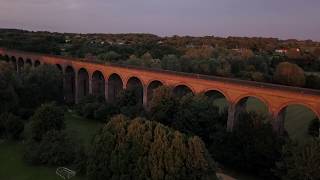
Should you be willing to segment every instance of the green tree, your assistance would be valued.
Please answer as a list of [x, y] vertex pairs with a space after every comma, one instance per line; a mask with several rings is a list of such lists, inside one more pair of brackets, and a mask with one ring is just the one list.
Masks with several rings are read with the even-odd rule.
[[276, 67], [276, 71], [274, 75], [274, 78], [275, 82], [286, 85], [294, 86], [298, 86], [302, 87], [304, 86], [306, 81], [303, 69], [298, 66], [298, 65], [287, 62], [283, 62], [277, 65], [279, 66]]
[[53, 130], [60, 131], [64, 129], [65, 127], [64, 111], [59, 107], [51, 103], [52, 104], [44, 104], [39, 107], [31, 118], [31, 127], [32, 139], [36, 141], [41, 141], [44, 135], [49, 131]]
[[19, 100], [15, 87], [16, 87], [16, 79], [13, 68], [6, 63], [2, 62], [0, 62], [0, 100], [1, 104], [0, 109], [0, 114], [5, 112], [12, 111], [16, 108], [18, 108]]
[[203, 94], [196, 95], [189, 94], [181, 98], [178, 108], [178, 111], [176, 117], [174, 122], [173, 120], [173, 127], [183, 132], [193, 133], [194, 134], [201, 137], [205, 142], [210, 142], [210, 138], [211, 134], [221, 128], [226, 128], [226, 119], [222, 120], [221, 116], [220, 118], [219, 108], [214, 105], [212, 100]]
[[20, 139], [22, 133], [24, 129], [24, 124], [22, 120], [17, 116], [14, 115], [10, 113], [4, 113], [0, 115], [0, 137], [4, 137], [4, 138], [16, 140]]
[[20, 81], [21, 79], [21, 84], [19, 90], [19, 96], [21, 104], [24, 108], [35, 108], [44, 103], [55, 101], [56, 102], [63, 102], [63, 89], [62, 82], [63, 82], [62, 78], [63, 78], [62, 74], [56, 66], [50, 65], [42, 65], [38, 67], [33, 69], [25, 69], [19, 76]]
[[130, 121], [125, 117], [120, 115], [115, 117], [105, 126], [101, 130], [93, 139], [91, 149], [88, 158], [88, 165], [87, 172], [90, 178], [95, 180], [110, 179], [175, 179], [203, 179], [207, 180], [212, 179], [216, 179], [214, 164], [206, 150], [204, 143], [198, 137], [188, 136], [177, 131], [174, 131], [158, 123], [138, 118]]
[[295, 142], [291, 142], [284, 146], [281, 160], [277, 164], [277, 169], [276, 174], [283, 180], [313, 180], [320, 179], [320, 153], [319, 155], [320, 147], [320, 143], [319, 139], [313, 139], [303, 145], [301, 143], [300, 145]]
[[178, 110], [178, 101], [174, 94], [172, 89], [168, 87], [164, 86], [162, 86], [154, 90], [152, 99], [151, 100], [148, 107], [149, 111], [150, 118], [166, 125], [170, 125], [174, 121], [176, 114]]
[[34, 141], [33, 139], [28, 142], [26, 146], [24, 157], [27, 162], [31, 164], [38, 165], [42, 164], [49, 165], [55, 165], [64, 166], [69, 165], [74, 162], [75, 158], [76, 150], [76, 146], [65, 132], [61, 131], [53, 130], [48, 130], [43, 136], [41, 142]]

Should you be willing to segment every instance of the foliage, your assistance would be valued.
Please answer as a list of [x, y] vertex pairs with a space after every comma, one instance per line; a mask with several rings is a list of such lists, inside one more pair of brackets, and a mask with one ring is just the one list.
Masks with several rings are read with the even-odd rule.
[[19, 140], [24, 129], [24, 122], [18, 117], [10, 113], [4, 113], [0, 115], [0, 138], [3, 137], [8, 139]]
[[54, 130], [48, 130], [43, 136], [40, 142], [31, 139], [26, 146], [24, 157], [27, 162], [34, 165], [46, 164], [47, 165], [56, 165], [63, 166], [71, 164], [75, 160], [76, 146], [67, 135], [65, 132]]
[[319, 137], [319, 133], [320, 125], [319, 119], [313, 119], [310, 123], [308, 129], [308, 134], [313, 137]]
[[277, 164], [277, 169], [276, 174], [283, 180], [313, 180], [320, 179], [320, 153], [319, 155], [320, 147], [320, 143], [319, 139], [314, 139], [302, 145], [299, 145], [295, 142], [291, 142], [284, 146], [281, 160]]
[[160, 124], [139, 118], [129, 121], [123, 116], [117, 116], [110, 121], [95, 137], [92, 142], [92, 148], [89, 154], [87, 171], [90, 178], [95, 180], [106, 179], [217, 179], [213, 163], [207, 151], [203, 142], [197, 137], [187, 136], [177, 131], [174, 131]]
[[226, 117], [220, 117], [219, 108], [214, 105], [212, 100], [203, 94], [197, 95], [188, 94], [181, 99], [178, 107], [178, 111], [176, 117], [174, 122], [173, 120], [172, 126], [181, 131], [184, 132], [192, 133], [196, 135], [201, 137], [204, 141], [210, 144], [210, 139], [211, 134], [221, 128], [226, 128], [226, 121], [227, 121]]
[[152, 120], [155, 120], [161, 123], [166, 125], [170, 125], [174, 120], [176, 114], [178, 110], [177, 108], [178, 106], [178, 100], [176, 99], [174, 94], [171, 88], [164, 86], [162, 86], [154, 90], [152, 99], [149, 103], [149, 108], [148, 106], [149, 111], [149, 115]]
[[287, 62], [282, 62], [284, 63], [281, 63], [277, 66], [276, 71], [274, 75], [274, 80], [279, 83], [281, 84], [295, 86], [299, 86], [303, 87], [305, 84], [305, 77], [303, 69], [301, 69], [298, 65]]
[[16, 78], [12, 67], [7, 65], [7, 63], [1, 62], [0, 62], [0, 100], [1, 104], [0, 109], [0, 114], [6, 112], [11, 111], [15, 108], [18, 107], [18, 101], [19, 99], [15, 89], [16, 83]]
[[58, 131], [62, 130], [65, 128], [64, 115], [64, 110], [54, 104], [50, 103], [52, 104], [44, 104], [39, 107], [31, 118], [31, 127], [32, 139], [38, 142], [42, 140], [44, 135], [49, 131], [55, 130]]
[[44, 103], [55, 101], [56, 102], [62, 102], [63, 100], [62, 74], [56, 66], [50, 65], [42, 65], [38, 67], [33, 69], [28, 68], [23, 70], [21, 74], [19, 74], [19, 78], [21, 82], [20, 86], [18, 90], [19, 96], [20, 101], [22, 106], [26, 108], [35, 108]]
[[244, 171], [250, 172], [266, 178], [274, 178], [272, 176], [271, 169], [275, 166], [275, 162], [278, 161], [281, 155], [281, 148], [285, 142], [283, 138], [278, 136], [274, 131], [270, 123], [261, 123], [264, 119], [259, 118], [259, 116], [249, 113], [244, 113], [240, 115], [238, 127], [233, 130], [233, 132], [226, 132], [225, 128], [212, 133], [212, 141], [209, 145], [210, 152], [217, 161], [225, 165]]
[[140, 97], [139, 96], [135, 91], [136, 90], [124, 90], [119, 93], [116, 99], [115, 104], [119, 109], [120, 114], [123, 114], [131, 118], [139, 116], [143, 116], [145, 112], [142, 104], [140, 101]]

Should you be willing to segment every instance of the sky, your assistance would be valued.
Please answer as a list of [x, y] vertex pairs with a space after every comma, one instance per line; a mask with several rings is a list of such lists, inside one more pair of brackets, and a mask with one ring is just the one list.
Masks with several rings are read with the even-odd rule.
[[229, 36], [250, 36], [275, 37], [283, 39], [288, 39], [292, 38], [301, 39], [310, 39], [320, 41], [320, 0], [0, 0], [0, 28], [14, 28], [38, 31], [42, 30], [60, 32], [89, 33], [150, 33], [162, 36], [183, 35], [199, 36], [210, 35], [226, 37]]

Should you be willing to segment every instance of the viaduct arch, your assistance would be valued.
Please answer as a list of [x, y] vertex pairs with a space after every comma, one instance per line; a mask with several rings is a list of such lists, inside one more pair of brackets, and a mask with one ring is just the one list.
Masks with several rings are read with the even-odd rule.
[[174, 88], [174, 92], [179, 96], [188, 93], [204, 93], [210, 96], [210, 92], [217, 92], [227, 100], [228, 104], [228, 117], [227, 128], [231, 131], [237, 120], [237, 114], [244, 109], [242, 101], [249, 97], [254, 97], [262, 101], [267, 107], [269, 115], [274, 119], [273, 123], [276, 130], [281, 131], [282, 122], [283, 124], [282, 110], [292, 104], [300, 104], [312, 110], [320, 120], [320, 91], [316, 90], [263, 83], [211, 76], [178, 72], [174, 72], [165, 70], [158, 70], [136, 67], [112, 64], [106, 64], [90, 60], [70, 58], [11, 50], [0, 48], [0, 56], [5, 57], [15, 68], [18, 72], [26, 64], [36, 67], [42, 64], [49, 64], [56, 65], [64, 74], [64, 80], [65, 98], [67, 102], [73, 102], [77, 103], [79, 99], [90, 94], [103, 96], [110, 101], [114, 100], [120, 91], [124, 89], [134, 89], [144, 106], [147, 106], [148, 102], [152, 98], [154, 89], [162, 85], [170, 86]]

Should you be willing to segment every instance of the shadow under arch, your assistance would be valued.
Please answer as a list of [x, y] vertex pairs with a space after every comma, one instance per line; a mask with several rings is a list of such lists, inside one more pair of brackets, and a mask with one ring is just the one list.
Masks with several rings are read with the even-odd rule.
[[65, 92], [65, 99], [66, 103], [71, 104], [75, 103], [75, 78], [76, 76], [74, 68], [71, 66], [67, 66], [65, 70], [64, 78], [65, 78], [64, 90]]
[[18, 70], [17, 61], [16, 57], [14, 56], [12, 56], [11, 59], [12, 66], [16, 72]]
[[137, 101], [139, 104], [143, 104], [144, 87], [142, 82], [138, 77], [132, 76], [134, 77], [130, 77], [127, 82], [126, 88], [129, 92], [130, 91], [134, 92], [136, 99], [137, 97]]
[[29, 65], [27, 66], [32, 67], [32, 60], [28, 58], [26, 61], [26, 65]]
[[229, 98], [226, 94], [219, 90], [215, 89], [210, 89], [205, 91], [204, 90], [204, 95], [208, 97], [212, 102], [213, 100], [214, 105], [218, 107], [219, 107], [220, 111], [220, 112], [226, 110], [229, 106], [229, 102], [230, 102]]
[[78, 72], [78, 80], [77, 78], [78, 84], [77, 82], [78, 86], [78, 93], [77, 95], [79, 100], [80, 100], [89, 95], [89, 75], [88, 71], [84, 68], [80, 68]]
[[194, 95], [193, 89], [188, 86], [183, 84], [178, 84], [180, 85], [176, 85], [173, 89], [173, 93], [179, 98], [180, 98], [186, 95], [191, 93], [192, 94]]
[[295, 139], [299, 141], [303, 141], [311, 137], [308, 130], [310, 125], [313, 120], [320, 120], [320, 116], [317, 112], [317, 111], [307, 104], [295, 102], [290, 102], [283, 104], [279, 109], [279, 110], [276, 114], [276, 120], [278, 131], [282, 134], [287, 135], [291, 138]]
[[161, 81], [157, 80], [155, 80], [151, 81], [148, 85], [147, 90], [147, 101], [150, 102], [152, 100], [154, 92], [154, 90], [164, 85], [163, 84]]
[[262, 117], [258, 119], [266, 120], [262, 122], [260, 120], [259, 122], [254, 119], [255, 120], [254, 123], [258, 125], [258, 124], [265, 123], [273, 123], [270, 121], [269, 110], [269, 104], [266, 100], [261, 97], [254, 95], [243, 95], [245, 96], [240, 96], [235, 102], [234, 107], [235, 105], [235, 111], [234, 113], [235, 125], [242, 122], [239, 122], [239, 121], [241, 114], [246, 113], [253, 113], [259, 117]]
[[94, 96], [101, 97], [105, 97], [105, 79], [103, 73], [100, 71], [97, 70], [93, 72], [92, 77], [92, 93]]
[[123, 81], [120, 75], [116, 74], [118, 73], [112, 73], [108, 78], [108, 87], [107, 85], [108, 91], [108, 101], [112, 102], [115, 101], [120, 92], [123, 90]]

